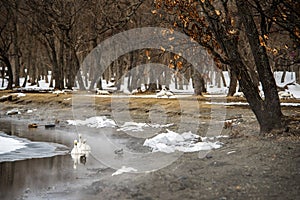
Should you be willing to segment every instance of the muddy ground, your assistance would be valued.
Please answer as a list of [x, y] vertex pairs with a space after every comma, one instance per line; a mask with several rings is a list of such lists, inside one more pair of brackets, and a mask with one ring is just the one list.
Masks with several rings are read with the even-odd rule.
[[[199, 156], [199, 152], [191, 153], [185, 153], [168, 166], [158, 170], [146, 173], [127, 173], [116, 176], [110, 176], [115, 170], [108, 167], [99, 168], [73, 181], [77, 181], [79, 187], [66, 187], [66, 189], [51, 189], [56, 185], [49, 185], [47, 190], [41, 190], [34, 193], [25, 191], [17, 199], [137, 199], [141, 200], [162, 199], [270, 199], [299, 199], [300, 193], [300, 142], [299, 133], [300, 125], [299, 121], [293, 123], [293, 130], [283, 131], [274, 136], [263, 137], [259, 135], [259, 128], [255, 117], [248, 106], [227, 106], [213, 105], [205, 103], [209, 99], [193, 97], [179, 100], [173, 99], [125, 98], [95, 97], [92, 103], [85, 97], [81, 97], [70, 94], [65, 94], [57, 96], [53, 94], [28, 94], [24, 97], [14, 98], [0, 103], [0, 113], [2, 119], [17, 120], [25, 120], [24, 124], [33, 121], [51, 121], [58, 119], [62, 125], [60, 129], [69, 130], [65, 120], [75, 116], [83, 119], [91, 116], [100, 115], [112, 116], [118, 114], [122, 115], [123, 111], [129, 111], [131, 120], [149, 123], [154, 120], [156, 115], [167, 123], [174, 123], [172, 130], [188, 131], [190, 127], [195, 127], [190, 124], [201, 122], [196, 131], [200, 135], [206, 135], [210, 123], [214, 124], [213, 119], [216, 123], [228, 118], [243, 117], [241, 123], [231, 128], [222, 129], [220, 134], [230, 136], [220, 140], [225, 144], [222, 148], [206, 152], [204, 156]], [[132, 138], [125, 134], [116, 135], [112, 137], [129, 138], [127, 146], [134, 151], [139, 151], [140, 139]], [[282, 107], [283, 113], [289, 116], [300, 116], [300, 107]], [[5, 116], [6, 111], [17, 108], [25, 114], [27, 110], [38, 109], [30, 115], [23, 115]], [[120, 117], [117, 122], [128, 120], [128, 116]], [[127, 107], [122, 107], [125, 101], [129, 103]], [[199, 105], [199, 111], [195, 110], [195, 105]], [[84, 183], [80, 186], [80, 179], [84, 179]], [[62, 186], [70, 181], [66, 179]], [[0, 96], [7, 95], [3, 91]], [[230, 101], [236, 101], [236, 99], [226, 99]], [[224, 113], [225, 108], [225, 116], [217, 113]], [[184, 112], [181, 110], [184, 103]]]

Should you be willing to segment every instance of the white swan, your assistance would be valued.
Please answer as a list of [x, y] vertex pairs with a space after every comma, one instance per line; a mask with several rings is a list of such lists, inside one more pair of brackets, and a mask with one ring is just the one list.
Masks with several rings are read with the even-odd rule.
[[88, 156], [91, 151], [91, 147], [87, 144], [86, 145], [86, 141], [88, 140], [84, 139], [82, 144], [80, 148], [80, 150], [81, 154], [86, 156], [87, 158]]
[[[73, 168], [76, 169], [78, 164], [80, 163], [85, 164], [86, 162], [87, 157], [88, 157], [91, 150], [90, 146], [87, 143], [86, 145], [86, 140], [85, 138], [80, 146], [77, 144], [79, 144], [77, 140], [74, 140], [74, 146], [71, 152], [71, 156], [74, 163]], [[79, 139], [82, 140], [82, 138], [80, 134], [79, 137], [80, 135]]]
[[81, 151], [79, 147], [78, 148], [78, 144], [77, 140], [74, 140], [74, 146], [72, 150], [71, 151], [71, 155], [76, 155], [74, 154], [78, 155], [81, 154]]

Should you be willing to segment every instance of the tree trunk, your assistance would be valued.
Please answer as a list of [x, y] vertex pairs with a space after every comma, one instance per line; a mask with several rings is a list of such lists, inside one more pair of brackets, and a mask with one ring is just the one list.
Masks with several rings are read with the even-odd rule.
[[149, 71], [149, 77], [150, 81], [149, 82], [149, 86], [148, 90], [151, 92], [155, 92], [157, 89], [157, 85], [156, 81], [157, 81], [155, 74], [156, 76], [156, 74], [152, 68], [150, 68]]
[[2, 67], [1, 72], [2, 82], [1, 87], [4, 87], [5, 73], [5, 66], [1, 64], [3, 63], [0, 63], [1, 69]]
[[286, 74], [286, 70], [285, 67], [282, 75], [281, 78], [281, 83], [284, 83], [285, 78]]
[[230, 81], [229, 90], [227, 96], [233, 96], [236, 91], [237, 85], [237, 78], [236, 74], [230, 71], [229, 74], [230, 72]]
[[193, 76], [192, 74], [194, 89], [194, 94], [197, 95], [202, 95], [202, 92], [204, 92], [204, 88], [205, 88], [204, 84], [204, 80], [200, 73], [200, 72], [197, 71], [199, 70], [193, 70]]
[[28, 68], [27, 66], [27, 70], [24, 74], [24, 78], [25, 76], [23, 84], [22, 85], [23, 88], [27, 86], [26, 85], [28, 80]]
[[102, 78], [99, 78], [99, 79], [97, 83], [97, 88], [99, 88], [99, 90], [103, 90], [102, 83]]
[[189, 66], [188, 68], [184, 74], [184, 85], [186, 86], [186, 90], [188, 90], [190, 78], [191, 78], [191, 70]]
[[[265, 102], [260, 97], [258, 91], [254, 91], [255, 86], [251, 80], [246, 70], [240, 70], [239, 72], [243, 75], [239, 81], [243, 91], [252, 109], [256, 115], [258, 120], [260, 124], [261, 132], [268, 132], [274, 129], [278, 129], [283, 127], [282, 121], [283, 115], [281, 111], [280, 103], [277, 91], [276, 83], [273, 75], [271, 70], [265, 47], [260, 45], [259, 34], [253, 18], [248, 5], [247, 1], [241, 0], [236, 0], [239, 15], [245, 28], [246, 32], [254, 59], [265, 96]], [[237, 64], [244, 65], [240, 60]], [[251, 84], [244, 82], [248, 80]], [[241, 60], [240, 57], [236, 59]], [[240, 66], [235, 66], [236, 68]]]
[[14, 57], [15, 75], [14, 77], [15, 79], [15, 87], [20, 87], [20, 80], [19, 82], [20, 76], [20, 67], [19, 52], [18, 35], [18, 10], [17, 12], [18, 6], [18, 5], [17, 1], [15, 6], [16, 6], [14, 14], [13, 27], [14, 27], [13, 31], [13, 35]]
[[75, 61], [75, 70], [79, 86], [80, 90], [84, 90], [86, 89], [84, 85], [82, 77], [80, 68], [80, 64], [79, 59], [76, 53], [76, 50], [73, 48], [72, 47], [72, 51]]
[[55, 40], [53, 32], [52, 34], [47, 40], [49, 45], [50, 51], [49, 51], [51, 55], [50, 54], [52, 65], [52, 75], [53, 79], [55, 82], [54, 89], [63, 89], [61, 88], [60, 87], [60, 72], [58, 64], [57, 53], [56, 54]]
[[220, 73], [222, 81], [224, 87], [227, 87], [226, 81], [222, 70], [220, 70]]
[[[26, 68], [27, 70], [25, 74], [25, 79], [22, 85], [22, 87], [26, 87], [28, 77], [30, 73], [32, 65], [32, 60], [31, 62], [32, 58], [33, 42], [30, 42], [29, 45], [27, 59], [27, 66]], [[32, 36], [29, 37], [32, 39]]]
[[3, 61], [7, 68], [8, 80], [8, 84], [6, 89], [9, 90], [13, 89], [13, 76], [12, 67], [8, 57], [4, 55], [1, 55], [1, 60]]
[[115, 80], [116, 84], [115, 85], [117, 89], [117, 91], [120, 91], [122, 82], [122, 77], [123, 69], [121, 64], [120, 66], [119, 60], [117, 60], [114, 62], [115, 68], [114, 66], [116, 74]]
[[38, 59], [33, 59], [31, 63], [30, 71], [29, 73], [30, 81], [30, 85], [35, 85], [36, 83], [36, 63]]
[[59, 61], [58, 65], [59, 69], [58, 70], [59, 72], [58, 77], [59, 81], [58, 85], [59, 89], [64, 89], [64, 64], [65, 66], [64, 57], [64, 52], [65, 50], [64, 45], [65, 47], [64, 42], [62, 38], [59, 42], [60, 45], [59, 50], [59, 58], [58, 63]]
[[295, 73], [295, 75], [296, 83], [300, 84], [300, 64], [296, 64], [293, 66], [293, 70]]
[[183, 75], [182, 74], [178, 72], [177, 76], [178, 75], [179, 88], [177, 89], [182, 90], [183, 90], [183, 86], [184, 82], [183, 79]]
[[221, 88], [221, 75], [219, 70], [217, 70], [215, 74], [215, 82], [218, 88]]

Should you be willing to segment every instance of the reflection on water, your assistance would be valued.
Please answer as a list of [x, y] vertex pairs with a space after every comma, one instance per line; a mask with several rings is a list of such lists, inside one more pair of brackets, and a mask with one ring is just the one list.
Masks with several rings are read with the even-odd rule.
[[73, 170], [67, 170], [72, 169], [73, 163], [68, 154], [64, 156], [58, 156], [49, 158], [37, 159], [33, 159], [14, 162], [8, 162], [0, 163], [0, 199], [13, 199], [17, 197], [26, 190], [30, 189], [32, 191], [40, 189], [49, 187], [57, 182], [63, 180], [67, 180], [71, 181], [75, 179]]
[[88, 159], [90, 152], [91, 154], [91, 149], [89, 145], [86, 143], [86, 139], [83, 139], [81, 134], [79, 134], [79, 139], [77, 143], [77, 140], [74, 140], [74, 146], [71, 152], [71, 156], [73, 160], [74, 163], [73, 168], [76, 169], [78, 164], [82, 164], [85, 165], [87, 161], [87, 157]]
[[77, 166], [81, 164], [84, 165], [86, 164], [88, 157], [88, 155], [83, 154], [85, 155], [75, 154], [71, 154], [71, 155], [73, 162], [73, 168], [76, 169], [77, 169]]

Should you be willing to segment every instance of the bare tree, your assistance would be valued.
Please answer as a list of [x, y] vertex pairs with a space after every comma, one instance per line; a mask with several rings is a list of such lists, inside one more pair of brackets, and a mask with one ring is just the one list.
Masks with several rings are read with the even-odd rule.
[[[225, 0], [216, 2], [210, 1], [193, 1], [189, 2], [183, 1], [162, 1], [156, 1], [158, 7], [163, 14], [169, 14], [177, 17], [180, 21], [176, 20], [176, 26], [181, 27], [184, 32], [189, 35], [209, 51], [215, 60], [216, 64], [221, 63], [227, 64], [233, 76], [238, 79], [240, 88], [244, 93], [250, 105], [260, 124], [261, 132], [263, 133], [284, 127], [285, 123], [285, 119], [281, 111], [280, 104], [275, 81], [271, 69], [266, 45], [262, 44], [261, 37], [263, 37], [263, 29], [257, 22], [264, 20], [264, 15], [260, 13], [257, 19], [254, 15], [254, 8], [251, 9], [252, 5], [250, 1], [239, 0], [233, 1], [229, 1]], [[255, 68], [251, 68], [247, 67], [240, 45], [241, 41], [247, 42]], [[256, 72], [263, 88], [265, 99], [262, 99], [257, 88], [258, 84]], [[245, 32], [245, 40], [240, 40], [241, 32]], [[256, 5], [261, 5], [259, 0]], [[297, 31], [292, 34], [296, 35]]]
[[11, 18], [12, 20], [13, 14], [10, 5], [9, 5], [5, 2], [1, 1], [0, 4], [1, 15], [0, 20], [0, 59], [4, 64], [4, 70], [5, 68], [8, 70], [5, 70], [8, 76], [8, 82], [7, 89], [12, 89], [13, 87], [13, 75], [12, 66], [10, 61], [10, 57], [9, 53], [11, 45], [13, 41], [13, 28]]

